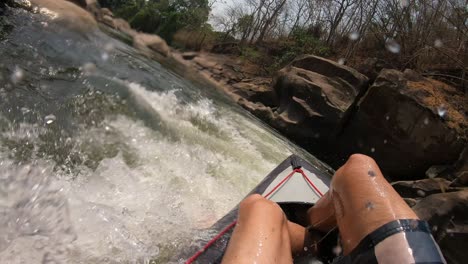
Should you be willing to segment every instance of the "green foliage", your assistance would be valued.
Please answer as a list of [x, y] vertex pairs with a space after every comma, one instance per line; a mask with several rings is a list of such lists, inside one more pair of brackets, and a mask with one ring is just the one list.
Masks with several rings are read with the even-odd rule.
[[295, 44], [292, 48], [292, 51], [297, 51], [303, 54], [312, 54], [320, 56], [329, 56], [332, 50], [328, 46], [318, 39], [313, 36], [307, 29], [301, 28], [296, 28], [291, 35], [293, 40]]
[[279, 45], [283, 45], [283, 51], [280, 55], [276, 56], [274, 62], [268, 69], [271, 73], [283, 67], [289, 63], [293, 60], [298, 56], [304, 54], [310, 54], [327, 57], [331, 55], [331, 48], [324, 43], [320, 40], [314, 37], [307, 29], [301, 28], [296, 28], [291, 34], [289, 41], [284, 42]]
[[116, 15], [127, 20], [133, 28], [145, 32], [158, 34], [167, 41], [171, 43], [175, 33], [182, 29], [193, 30], [203, 28], [207, 22], [210, 10], [208, 0], [119, 0], [100, 0], [101, 5], [112, 9]]
[[257, 62], [263, 61], [263, 57], [267, 54], [265, 54], [262, 52], [253, 47], [250, 47], [246, 46], [248, 47], [243, 47], [241, 50], [241, 57], [252, 62]]

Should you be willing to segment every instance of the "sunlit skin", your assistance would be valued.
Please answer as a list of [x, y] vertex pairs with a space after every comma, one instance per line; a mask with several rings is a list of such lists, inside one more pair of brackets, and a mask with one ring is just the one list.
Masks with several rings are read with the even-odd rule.
[[[344, 256], [349, 254], [359, 243], [364, 237], [383, 225], [397, 219], [419, 219], [416, 215], [385, 179], [374, 160], [366, 156], [357, 154], [350, 157], [344, 166], [335, 173], [329, 190], [308, 213], [310, 226], [322, 231], [328, 231], [337, 226], [341, 235]], [[238, 263], [292, 263], [293, 256], [304, 251], [304, 247], [310, 246], [304, 243], [306, 228], [288, 221], [281, 209], [277, 204], [266, 199], [259, 195], [251, 195], [240, 204], [238, 223], [234, 231], [223, 260], [223, 264]], [[313, 244], [319, 241], [312, 241]]]

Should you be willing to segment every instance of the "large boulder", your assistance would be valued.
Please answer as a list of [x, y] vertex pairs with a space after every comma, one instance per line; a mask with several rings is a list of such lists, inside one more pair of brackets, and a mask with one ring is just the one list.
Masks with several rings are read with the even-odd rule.
[[422, 77], [413, 71], [400, 72], [395, 70], [382, 70], [374, 83], [357, 105], [357, 111], [350, 113], [351, 117], [340, 135], [335, 148], [340, 149], [340, 153], [345, 157], [356, 152], [367, 154], [376, 159], [386, 176], [393, 180], [412, 180], [425, 178], [425, 172], [433, 165], [452, 165], [458, 158], [466, 142], [466, 133], [467, 123], [464, 109], [468, 103], [467, 97], [461, 94], [454, 88], [440, 82]]
[[468, 190], [467, 189], [457, 192], [434, 194], [423, 199], [412, 208], [421, 219], [428, 221], [432, 228], [433, 234], [435, 239], [438, 243], [448, 263], [465, 263], [468, 258], [468, 198]]
[[94, 18], [90, 13], [71, 2], [63, 0], [30, 0], [33, 6], [35, 6], [47, 9], [48, 15], [54, 18], [51, 19], [51, 23], [56, 23], [69, 29], [85, 34], [94, 31], [98, 29], [96, 20]]
[[280, 70], [274, 84], [274, 88], [279, 100], [279, 106], [276, 112], [278, 117], [272, 125], [292, 139], [314, 150], [315, 146], [324, 145], [338, 131], [345, 119], [345, 114], [358, 96], [367, 89], [367, 77], [348, 67], [326, 59], [309, 55], [295, 60], [288, 66]]
[[152, 51], [164, 56], [168, 56], [170, 53], [170, 49], [166, 42], [161, 38], [159, 36], [150, 34], [143, 33], [139, 33], [133, 36], [133, 43], [134, 47], [145, 53], [151, 53], [151, 50]]

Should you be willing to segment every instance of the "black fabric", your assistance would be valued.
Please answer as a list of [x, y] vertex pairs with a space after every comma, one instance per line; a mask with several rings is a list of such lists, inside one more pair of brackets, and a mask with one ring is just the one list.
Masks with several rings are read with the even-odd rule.
[[387, 238], [397, 233], [404, 232], [416, 263], [420, 264], [425, 263], [445, 263], [444, 259], [440, 252], [438, 247], [431, 234], [429, 226], [425, 221], [410, 219], [395, 220], [382, 226], [365, 237], [353, 251], [349, 255], [337, 257], [332, 263], [337, 264], [379, 263], [375, 255], [375, 246]]

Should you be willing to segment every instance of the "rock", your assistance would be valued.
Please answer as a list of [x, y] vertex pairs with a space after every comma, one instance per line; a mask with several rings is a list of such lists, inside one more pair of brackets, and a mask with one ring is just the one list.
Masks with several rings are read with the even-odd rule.
[[361, 73], [368, 77], [370, 82], [372, 83], [377, 77], [381, 70], [385, 68], [389, 68], [390, 66], [382, 60], [377, 58], [366, 58], [363, 62], [358, 65], [356, 69]]
[[402, 73], [395, 70], [383, 70], [370, 88], [357, 105], [357, 111], [352, 113], [347, 125], [343, 130], [338, 139], [334, 149], [339, 149], [343, 159], [353, 153], [362, 153], [372, 156], [377, 162], [387, 178], [395, 180], [415, 180], [425, 178], [425, 173], [433, 164], [444, 165], [451, 165], [457, 160], [466, 143], [466, 134], [467, 122], [463, 112], [457, 109], [454, 105], [468, 105], [468, 98], [459, 95], [456, 89], [440, 82], [422, 77], [413, 72]]
[[196, 56], [193, 61], [199, 65], [203, 68], [206, 69], [211, 70], [217, 67], [218, 63], [215, 61], [210, 60], [203, 56]]
[[85, 0], [66, 0], [76, 4], [77, 5], [84, 8], [87, 6], [87, 1]]
[[170, 53], [170, 49], [166, 42], [161, 38], [159, 36], [150, 34], [142, 33], [137, 33], [133, 38], [133, 43], [134, 47], [144, 52], [148, 52], [153, 51], [167, 57]]
[[407, 206], [413, 207], [417, 204], [417, 200], [416, 199], [408, 198], [403, 198], [403, 200], [409, 205]]
[[263, 104], [259, 103], [254, 103], [247, 100], [243, 98], [240, 98], [237, 103], [244, 108], [259, 118], [267, 122], [273, 120], [275, 117], [275, 115], [270, 107], [264, 106]]
[[87, 33], [94, 31], [98, 29], [96, 21], [92, 15], [86, 11], [75, 4], [64, 0], [29, 0], [35, 6], [43, 7], [56, 14], [56, 18], [52, 20], [51, 19], [51, 23], [57, 23], [69, 29], [86, 34]]
[[113, 28], [115, 28], [114, 21], [114, 20], [111, 16], [105, 15], [103, 15], [101, 19], [101, 23], [102, 22], [107, 25]]
[[452, 191], [454, 190], [449, 187], [451, 182], [445, 179], [437, 178], [432, 179], [426, 179], [415, 181], [399, 181], [391, 183], [393, 187], [403, 198], [413, 198], [422, 197], [433, 194], [438, 193]]
[[355, 94], [358, 94], [363, 89], [367, 88], [368, 78], [354, 69], [351, 68], [321, 57], [310, 55], [305, 55], [294, 60], [291, 64], [292, 66], [320, 74], [338, 81], [338, 80], [347, 82], [355, 91]]
[[105, 16], [108, 16], [112, 18], [114, 17], [114, 14], [107, 8], [102, 8], [100, 9], [101, 13]]
[[276, 113], [281, 118], [277, 119], [281, 124], [271, 124], [276, 128], [287, 135], [292, 139], [316, 153], [320, 152], [314, 147], [321, 145], [326, 146], [331, 137], [338, 132], [349, 108], [351, 107], [359, 94], [365, 91], [367, 83], [367, 78], [353, 69], [319, 57], [309, 55], [295, 60], [288, 66], [279, 71], [274, 85], [275, 91], [279, 99], [279, 107]]
[[137, 32], [131, 28], [130, 24], [125, 20], [120, 18], [114, 18], [113, 21], [113, 28], [120, 31], [125, 33], [133, 37], [137, 34], [139, 33]]
[[432, 227], [434, 238], [438, 243], [448, 263], [465, 263], [468, 258], [468, 229], [468, 189], [456, 192], [436, 194], [428, 196], [420, 201], [412, 208], [421, 219], [428, 221]]
[[429, 178], [434, 178], [438, 177], [442, 175], [444, 175], [444, 173], [450, 169], [450, 166], [444, 165], [433, 165], [435, 166], [431, 166], [425, 173], [425, 175]]
[[274, 107], [278, 105], [278, 99], [275, 92], [271, 86], [269, 86], [269, 82], [261, 78], [257, 78], [246, 82], [242, 82], [236, 83], [232, 85], [232, 92], [244, 98], [249, 101], [255, 102], [259, 102], [266, 106], [270, 107]]
[[182, 58], [185, 60], [192, 60], [199, 55], [198, 54], [197, 52], [185, 52], [183, 53], [182, 54]]

